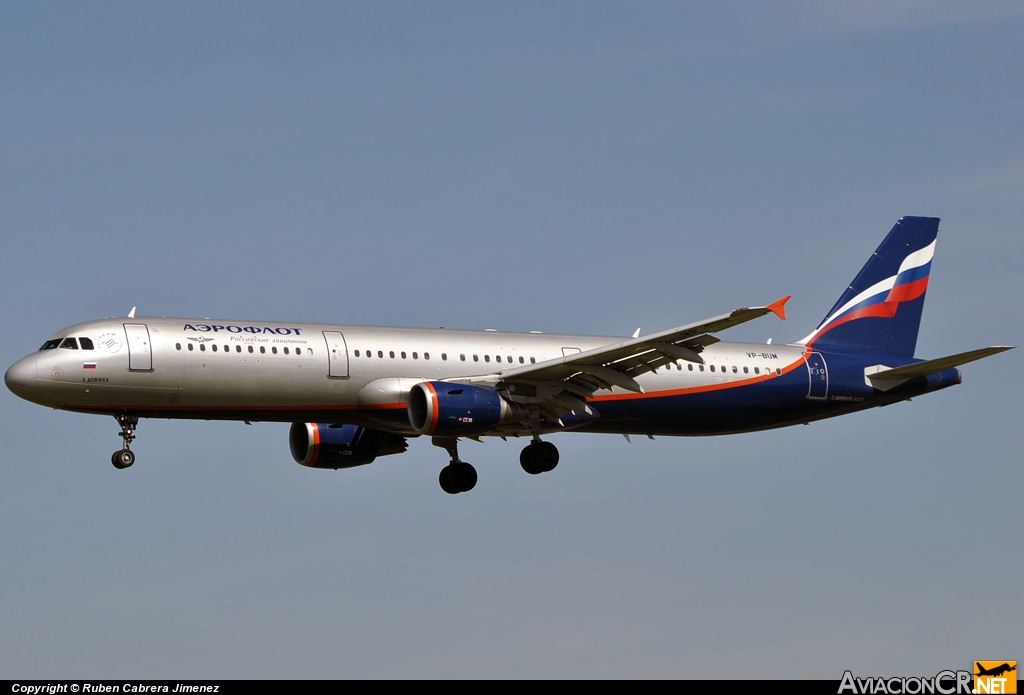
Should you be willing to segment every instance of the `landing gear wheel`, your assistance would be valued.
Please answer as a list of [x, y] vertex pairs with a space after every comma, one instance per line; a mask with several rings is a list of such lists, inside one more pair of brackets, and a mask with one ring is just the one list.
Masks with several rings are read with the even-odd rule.
[[135, 461], [135, 454], [128, 449], [123, 449], [112, 453], [111, 461], [115, 468], [120, 469], [124, 469], [133, 465]]
[[558, 465], [559, 455], [557, 448], [551, 443], [537, 440], [523, 449], [520, 456], [520, 463], [523, 470], [532, 475], [551, 471]]
[[460, 460], [458, 453], [458, 439], [454, 437], [432, 437], [432, 444], [446, 449], [451, 457], [449, 465], [442, 469], [439, 475], [439, 482], [442, 489], [449, 494], [456, 494], [472, 490], [475, 486], [478, 478], [476, 469], [470, 464]]
[[542, 472], [549, 472], [555, 468], [559, 461], [559, 454], [556, 446], [549, 442], [540, 442], [538, 446], [538, 455], [535, 461], [535, 465]]
[[135, 461], [135, 457], [134, 453], [130, 451], [130, 444], [136, 438], [135, 429], [138, 424], [138, 416], [122, 413], [114, 416], [121, 428], [119, 434], [123, 442], [123, 448], [113, 453], [110, 460], [116, 469], [124, 469], [133, 465]]
[[449, 465], [449, 483], [460, 492], [467, 492], [473, 489], [477, 482], [478, 477], [476, 469], [469, 463], [460, 461]]
[[542, 472], [534, 465], [534, 449], [535, 445], [531, 444], [523, 449], [520, 455], [520, 463], [523, 470], [530, 475], [536, 475]]
[[439, 480], [440, 486], [444, 492], [453, 495], [458, 493], [460, 491], [453, 486], [450, 480], [450, 466], [446, 466], [440, 471]]

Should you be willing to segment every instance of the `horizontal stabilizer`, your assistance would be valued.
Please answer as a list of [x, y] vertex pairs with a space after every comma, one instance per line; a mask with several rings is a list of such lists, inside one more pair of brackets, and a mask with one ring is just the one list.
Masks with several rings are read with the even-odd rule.
[[895, 368], [891, 368], [881, 365], [865, 368], [865, 379], [868, 384], [882, 390], [888, 390], [908, 380], [933, 374], [1012, 349], [1015, 346], [994, 346], [915, 363]]

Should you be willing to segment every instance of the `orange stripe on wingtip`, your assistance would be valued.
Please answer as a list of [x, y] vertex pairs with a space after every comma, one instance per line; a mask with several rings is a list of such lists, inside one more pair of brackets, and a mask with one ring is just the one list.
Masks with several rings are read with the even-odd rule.
[[785, 309], [785, 305], [792, 297], [788, 295], [768, 305], [766, 309], [777, 315], [782, 320], [786, 320]]

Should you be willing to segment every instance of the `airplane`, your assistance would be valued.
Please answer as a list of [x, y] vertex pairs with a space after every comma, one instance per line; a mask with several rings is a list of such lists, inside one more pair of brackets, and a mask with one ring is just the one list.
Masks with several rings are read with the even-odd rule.
[[438, 476], [441, 488], [450, 495], [469, 491], [477, 484], [476, 468], [459, 457], [460, 439], [530, 437], [520, 456], [520, 465], [529, 475], [552, 471], [560, 461], [556, 445], [540, 437], [565, 431], [668, 436], [726, 435], [797, 425], [902, 401], [961, 383], [960, 365], [1013, 348], [998, 345], [924, 361], [914, 356], [940, 219], [902, 216], [817, 327], [801, 341], [782, 345], [724, 342], [715, 334], [771, 313], [784, 320], [788, 298], [643, 336], [620, 337], [228, 320], [151, 317], [112, 318], [77, 324], [52, 334], [38, 350], [8, 368], [4, 383], [17, 396], [50, 408], [116, 417], [123, 446], [110, 457], [116, 469], [129, 468], [136, 460], [131, 447], [140, 418], [292, 422], [287, 441], [294, 461], [309, 468], [340, 469], [370, 464], [378, 457], [406, 452], [409, 437], [428, 436], [451, 457]]
[[1009, 672], [1016, 670], [1016, 665], [1011, 666], [1009, 663], [1004, 663], [991, 669], [986, 669], [976, 662], [977, 670], [976, 676], [992, 676], [997, 677]]

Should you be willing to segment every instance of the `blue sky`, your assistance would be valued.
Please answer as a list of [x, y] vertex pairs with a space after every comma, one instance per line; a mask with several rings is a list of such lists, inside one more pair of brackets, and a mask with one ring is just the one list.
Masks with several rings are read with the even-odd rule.
[[[792, 294], [786, 324], [765, 318], [727, 335], [728, 339], [796, 341], [814, 327], [900, 215], [939, 216], [943, 221], [917, 353], [925, 358], [1024, 340], [1021, 224], [1024, 216], [1024, 8], [1013, 2], [888, 3], [348, 3], [6, 4], [0, 10], [0, 203], [3, 363], [8, 366], [64, 325], [139, 309], [139, 314], [617, 334], [658, 330]], [[417, 439], [406, 454], [346, 472], [307, 471], [290, 461], [284, 424], [142, 421], [133, 469], [118, 473], [108, 463], [118, 441], [113, 420], [41, 409], [2, 391], [0, 673], [15, 678], [441, 678], [840, 677], [848, 667], [858, 675], [929, 675], [979, 659], [1022, 658], [1021, 449], [1018, 355], [1012, 352], [964, 367], [964, 385], [923, 399], [810, 426], [727, 438], [683, 439], [561, 435], [559, 470], [536, 478], [522, 474], [516, 442], [462, 445], [482, 478], [474, 493], [451, 498], [436, 487], [445, 452]]]

